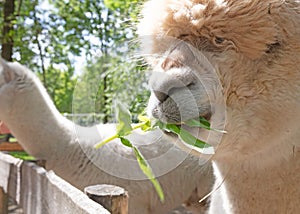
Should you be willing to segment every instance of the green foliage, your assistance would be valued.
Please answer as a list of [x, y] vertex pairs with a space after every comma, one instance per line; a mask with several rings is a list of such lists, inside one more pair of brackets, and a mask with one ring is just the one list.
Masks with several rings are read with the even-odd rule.
[[[47, 85], [48, 85], [47, 89], [49, 94], [60, 112], [72, 112], [72, 99], [74, 90], [77, 80], [73, 75], [73, 71], [65, 71], [58, 69], [57, 69], [52, 66], [51, 66], [46, 69], [47, 77]], [[38, 73], [38, 75], [42, 80], [42, 74]]]
[[131, 126], [131, 115], [129, 111], [122, 105], [118, 102], [116, 104], [116, 114], [118, 123], [116, 129], [117, 127], [117, 135], [120, 136], [125, 136], [131, 132], [133, 130]]
[[196, 127], [203, 128], [209, 130], [218, 131], [216, 132], [226, 133], [226, 131], [215, 129], [211, 128], [210, 125], [209, 120], [208, 122], [205, 118], [201, 117], [200, 116], [199, 120], [197, 120], [193, 119], [185, 122], [186, 125], [190, 127]]
[[[117, 57], [123, 48], [130, 52], [131, 46], [128, 41], [135, 38], [134, 28], [132, 27], [133, 17], [137, 17], [140, 2], [134, 0], [128, 1], [111, 2], [102, 0], [98, 1], [94, 0], [83, 0], [79, 1], [75, 0], [23, 0], [21, 1], [16, 1], [16, 6], [14, 26], [15, 30], [11, 32], [14, 40], [14, 59], [26, 65], [37, 73], [60, 111], [65, 112], [70, 112], [72, 97], [71, 91], [74, 84], [74, 78], [73, 76], [76, 56], [86, 57], [88, 60], [87, 70], [97, 67], [101, 67], [98, 72], [93, 73], [90, 71], [88, 83], [93, 83], [98, 84], [93, 79], [98, 79], [97, 74], [101, 72], [101, 79], [97, 95], [91, 95], [98, 98], [94, 106], [96, 110], [104, 114], [103, 121], [108, 121], [111, 117], [112, 112], [111, 109], [113, 97], [113, 93], [117, 90], [115, 84], [120, 81], [125, 82], [129, 74], [125, 72], [118, 80], [110, 76], [121, 74], [112, 68], [121, 69], [128, 66], [128, 62], [122, 63], [122, 57]], [[137, 97], [135, 102], [131, 103], [134, 109], [139, 109], [142, 101], [144, 101], [144, 95], [136, 93]], [[0, 20], [0, 28], [3, 28], [3, 18], [1, 15]], [[0, 0], [0, 12], [3, 11], [3, 2]], [[136, 66], [134, 62], [130, 67], [131, 71]], [[86, 100], [82, 99], [83, 106], [86, 106]], [[76, 100], [77, 106], [80, 101]]]
[[124, 138], [121, 138], [121, 140], [122, 144], [129, 147], [133, 149], [135, 155], [138, 162], [140, 168], [145, 175], [146, 175], [153, 185], [161, 201], [164, 202], [165, 198], [163, 191], [160, 184], [156, 178], [150, 166], [144, 157], [138, 149], [138, 148], [131, 144], [130, 141]]
[[125, 138], [126, 136], [131, 134], [133, 130], [146, 126], [149, 122], [148, 120], [141, 123], [135, 126], [131, 126], [131, 115], [128, 109], [127, 109], [122, 105], [118, 102], [116, 106], [117, 118], [117, 131], [115, 135], [111, 137], [96, 145], [95, 146], [96, 150], [100, 148], [111, 141], [117, 138], [119, 138], [122, 144], [127, 147], [132, 148], [134, 154], [136, 158], [140, 168], [142, 171], [148, 178], [152, 183], [159, 197], [162, 202], [164, 201], [164, 194], [161, 187], [159, 183], [156, 179], [154, 174], [150, 166], [147, 161], [136, 146], [132, 144], [129, 140]]
[[[150, 166], [146, 160], [135, 145], [134, 145], [125, 137], [132, 134], [133, 130], [140, 129], [145, 132], [150, 131], [156, 128], [160, 128], [162, 130], [173, 133], [179, 137], [182, 141], [192, 146], [202, 149], [207, 148], [212, 146], [201, 140], [198, 139], [186, 130], [181, 126], [177, 124], [166, 124], [158, 120], [152, 120], [144, 115], [139, 115], [138, 118], [141, 122], [137, 124], [132, 126], [131, 117], [131, 113], [124, 106], [117, 102], [116, 108], [117, 116], [117, 127], [116, 134], [110, 137], [95, 145], [94, 148], [98, 149], [115, 139], [119, 138], [122, 144], [125, 146], [132, 148], [138, 162], [140, 168], [143, 172], [153, 184], [159, 196], [161, 201], [164, 201], [164, 196], [163, 192], [159, 183], [156, 179]], [[192, 128], [193, 127], [200, 128], [204, 128], [210, 130], [214, 130], [210, 128], [210, 124], [205, 118], [201, 117], [197, 120], [193, 119], [182, 123], [186, 125], [190, 124]], [[220, 131], [224, 133], [224, 131]]]
[[17, 158], [27, 161], [32, 161], [37, 160], [32, 156], [30, 155], [25, 152], [20, 151], [18, 152], [9, 152], [9, 154], [16, 158]]
[[119, 11], [120, 13], [124, 13], [124, 12], [129, 14], [131, 19], [133, 19], [130, 21], [137, 21], [137, 16], [140, 9], [140, 5], [145, 1], [131, 0], [104, 0], [104, 3], [106, 7], [110, 9], [115, 11]]
[[[73, 71], [67, 48], [63, 46], [63, 43], [58, 43], [57, 40], [61, 33], [57, 24], [59, 20], [57, 16], [55, 21], [52, 18], [52, 10], [41, 6], [45, 1], [41, 0], [30, 1], [28, 0], [24, 0], [20, 1], [16, 1], [14, 27], [14, 31], [12, 31], [13, 43], [13, 59], [18, 61], [36, 72], [44, 84], [51, 97], [60, 111], [66, 111], [70, 112], [72, 99], [72, 90], [74, 84]], [[3, 28], [2, 23], [0, 20], [0, 28]], [[0, 10], [3, 10], [0, 4]]]
[[[206, 148], [211, 146], [209, 145], [203, 141], [198, 139], [191, 134], [186, 130], [175, 124], [165, 124], [159, 121], [158, 120], [157, 124], [159, 128], [168, 132], [171, 132], [175, 134], [183, 141], [192, 146], [194, 146], [201, 149]], [[201, 127], [203, 126], [201, 125], [200, 125]]]
[[[124, 59], [122, 49], [126, 49], [125, 53], [131, 51], [130, 45], [128, 41], [135, 37], [133, 29], [128, 27], [128, 22], [131, 16], [138, 13], [135, 5], [138, 3], [134, 1], [126, 1], [125, 8], [123, 3], [118, 7], [107, 7], [106, 1], [93, 1], [89, 0], [79, 1], [71, 0], [66, 3], [64, 0], [50, 1], [56, 9], [52, 19], [56, 20], [62, 20], [58, 32], [53, 33], [56, 37], [58, 44], [63, 44], [64, 47], [71, 45], [68, 49], [72, 54], [76, 55], [85, 53], [88, 60], [83, 73], [78, 79], [73, 99], [73, 113], [93, 113], [102, 114], [101, 122], [112, 122], [114, 119], [112, 109], [113, 101], [121, 97], [133, 108], [129, 109], [133, 112], [140, 111], [142, 106], [146, 101], [148, 94], [142, 84], [145, 80], [145, 76], [142, 72], [143, 68], [135, 63], [131, 63]], [[134, 85], [141, 83], [138, 90], [134, 89]], [[95, 58], [94, 53], [101, 56]], [[133, 72], [138, 75], [132, 76]], [[61, 30], [64, 34], [60, 35]], [[132, 86], [130, 90], [128, 86]]]
[[[125, 60], [120, 57], [107, 57], [103, 58], [101, 57], [95, 62], [87, 65], [83, 73], [79, 78], [74, 92], [73, 101], [73, 113], [96, 113], [106, 115], [99, 122], [114, 122], [113, 109], [114, 101], [118, 101], [122, 103], [126, 103], [130, 107], [129, 111], [136, 115], [144, 110], [149, 96], [149, 91], [147, 90], [146, 75], [144, 67], [131, 60]], [[137, 117], [133, 119], [137, 122]]]

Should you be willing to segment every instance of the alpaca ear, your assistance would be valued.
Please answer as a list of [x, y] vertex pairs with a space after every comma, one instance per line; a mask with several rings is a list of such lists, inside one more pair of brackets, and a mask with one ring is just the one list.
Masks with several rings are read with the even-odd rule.
[[1, 59], [0, 60], [0, 73], [1, 75], [1, 72], [4, 77], [5, 82], [8, 83], [12, 81], [15, 77], [15, 72], [12, 70], [11, 69], [5, 60]]

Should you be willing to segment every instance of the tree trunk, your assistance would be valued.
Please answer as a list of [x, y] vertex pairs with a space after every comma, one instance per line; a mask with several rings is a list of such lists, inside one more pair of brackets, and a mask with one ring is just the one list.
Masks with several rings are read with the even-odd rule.
[[[47, 78], [45, 64], [44, 56], [42, 46], [40, 41], [39, 40], [40, 33], [42, 32], [42, 29], [39, 29], [38, 26], [41, 26], [41, 28], [43, 27], [39, 24], [36, 12], [37, 12], [36, 7], [38, 4], [39, 3], [38, 0], [35, 0], [35, 5], [33, 14], [34, 22], [35, 26], [37, 27], [34, 33], [35, 39], [35, 41], [37, 45], [39, 51], [39, 55], [41, 62], [42, 75], [43, 77], [42, 81], [44, 86], [49, 93], [49, 90], [47, 84]], [[51, 98], [54, 100], [54, 97]]]
[[4, 20], [2, 32], [2, 48], [1, 57], [6, 60], [8, 61], [12, 61], [13, 47], [13, 37], [11, 33], [13, 29], [14, 12], [15, 8], [15, 0], [6, 0], [4, 3]]

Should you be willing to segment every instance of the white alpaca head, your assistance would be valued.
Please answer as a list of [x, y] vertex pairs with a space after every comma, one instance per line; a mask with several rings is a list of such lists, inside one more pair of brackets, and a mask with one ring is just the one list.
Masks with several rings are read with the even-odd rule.
[[12, 63], [4, 61], [5, 60], [0, 59], [0, 120], [4, 120], [8, 116], [12, 117], [14, 107], [15, 99], [20, 95], [27, 90], [32, 90], [34, 78], [27, 78], [30, 76], [34, 76], [28, 69], [16, 62]]
[[6, 115], [10, 114], [13, 101], [14, 100], [10, 98], [14, 95], [14, 90], [15, 90], [12, 83], [14, 80], [16, 76], [16, 74], [10, 67], [11, 64], [6, 63], [4, 60], [0, 59], [0, 107], [0, 120], [4, 119]]

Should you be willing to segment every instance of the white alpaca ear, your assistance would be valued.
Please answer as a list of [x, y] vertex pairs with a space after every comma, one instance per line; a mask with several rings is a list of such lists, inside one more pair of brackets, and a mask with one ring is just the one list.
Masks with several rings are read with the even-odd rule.
[[0, 75], [3, 77], [0, 79], [4, 78], [5, 82], [8, 83], [12, 81], [15, 77], [15, 72], [13, 72], [5, 60], [1, 59], [0, 60]]

